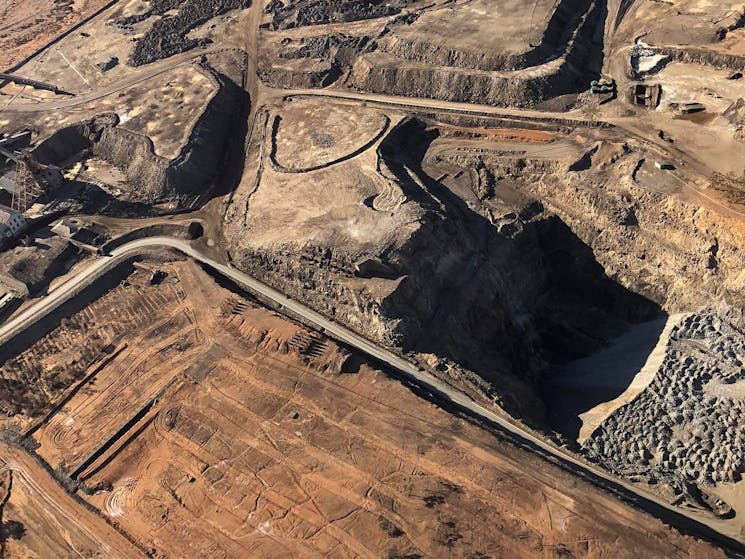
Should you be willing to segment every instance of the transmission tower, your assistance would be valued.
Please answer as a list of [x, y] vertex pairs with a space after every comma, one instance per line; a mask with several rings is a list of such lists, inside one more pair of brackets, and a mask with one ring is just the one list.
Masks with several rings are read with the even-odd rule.
[[31, 158], [27, 153], [17, 154], [11, 152], [0, 147], [0, 154], [16, 163], [16, 168], [15, 187], [12, 193], [12, 199], [11, 204], [12, 208], [22, 213], [26, 212], [32, 203], [44, 193], [44, 186], [40, 184], [35, 171], [35, 165]]
[[16, 164], [16, 187], [13, 193], [12, 204], [12, 208], [24, 214], [33, 202], [40, 196], [42, 192], [33, 173], [29, 163], [25, 158], [19, 158]]

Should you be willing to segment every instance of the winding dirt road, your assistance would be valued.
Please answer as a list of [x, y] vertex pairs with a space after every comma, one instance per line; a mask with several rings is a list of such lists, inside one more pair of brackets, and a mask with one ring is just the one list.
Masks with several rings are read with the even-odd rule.
[[27, 453], [11, 445], [0, 443], [0, 471], [11, 469], [16, 478], [34, 493], [39, 495], [41, 500], [34, 504], [41, 506], [72, 525], [94, 543], [103, 557], [114, 559], [134, 559], [147, 557], [144, 553], [104, 520], [65, 492], [47, 471]]

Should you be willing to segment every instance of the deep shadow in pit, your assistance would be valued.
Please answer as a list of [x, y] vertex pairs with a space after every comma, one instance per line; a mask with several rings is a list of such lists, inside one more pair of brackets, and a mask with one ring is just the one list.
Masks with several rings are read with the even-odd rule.
[[[422, 159], [439, 132], [411, 118], [395, 128], [381, 146], [380, 155], [407, 193], [431, 209], [419, 230], [400, 251], [400, 256], [387, 261], [408, 279], [383, 304], [384, 315], [400, 320], [396, 333], [404, 350], [439, 355], [462, 365], [478, 374], [495, 388], [505, 409], [529, 421], [546, 428], [546, 410], [539, 389], [546, 374], [560, 366], [593, 353], [634, 325], [663, 316], [659, 305], [629, 290], [607, 276], [591, 250], [558, 216], [545, 214], [539, 201], [531, 203], [539, 210], [528, 213], [516, 230], [501, 230], [422, 169]], [[411, 177], [410, 173], [425, 186], [422, 190]]]
[[[595, 12], [591, 17], [588, 28], [588, 37], [583, 42], [579, 50], [584, 52], [585, 57], [583, 66], [585, 80], [590, 79], [600, 79], [605, 57], [605, 30], [608, 23], [608, 0], [597, 0], [597, 7]], [[580, 90], [583, 91], [587, 89], [589, 85], [586, 81]], [[573, 60], [568, 60], [572, 63], [577, 63]]]
[[[560, 12], [558, 8], [552, 19], [554, 32], [562, 33], [556, 27], [564, 26], [563, 33], [575, 34], [573, 39], [566, 38], [568, 49], [563, 71], [558, 72], [549, 77], [547, 82], [533, 81], [534, 87], [542, 88], [550, 94], [543, 96], [543, 104], [550, 106], [552, 99], [589, 90], [590, 81], [601, 78], [605, 55], [605, 29], [608, 16], [607, 0], [595, 0], [586, 7], [586, 17], [580, 17], [577, 30], [572, 30], [564, 19], [573, 17], [564, 11]], [[546, 63], [535, 57], [540, 55], [543, 44], [532, 50], [527, 56], [533, 56], [532, 64]], [[561, 6], [573, 3], [565, 0]], [[536, 98], [540, 98], [539, 92], [535, 91]], [[554, 52], [548, 59], [558, 55]], [[573, 40], [574, 44], [568, 44]]]
[[113, 113], [103, 113], [85, 121], [60, 129], [36, 147], [33, 153], [38, 162], [66, 168], [92, 154], [124, 172], [129, 186], [121, 196], [112, 196], [94, 184], [72, 180], [50, 194], [58, 205], [64, 205], [75, 213], [108, 215], [119, 217], [145, 217], [188, 212], [199, 208], [210, 200], [232, 192], [239, 184], [243, 171], [251, 105], [249, 94], [229, 77], [205, 64], [203, 71], [210, 74], [219, 85], [214, 96], [206, 106], [191, 130], [189, 136], [174, 159], [166, 159], [156, 154], [152, 140], [147, 136], [120, 127], [119, 117]]
[[231, 193], [237, 188], [243, 175], [245, 163], [245, 154], [251, 108], [251, 100], [247, 91], [231, 81], [229, 86], [234, 89], [238, 106], [230, 132], [230, 137], [222, 167], [225, 171], [219, 174], [212, 192], [212, 198], [222, 197]]
[[69, 213], [77, 213], [87, 215], [103, 215], [115, 217], [128, 217], [133, 218], [159, 215], [150, 205], [142, 202], [128, 200], [124, 197], [116, 197], [106, 191], [97, 184], [79, 180], [73, 180], [65, 183], [63, 187], [55, 191], [50, 201], [60, 208], [67, 209]]
[[528, 33], [530, 50], [520, 55], [521, 63], [520, 67], [525, 68], [539, 65], [550, 59], [559, 55], [567, 48], [579, 19], [593, 6], [591, 0], [560, 0], [549, 17], [543, 32], [537, 37], [537, 29], [543, 22], [535, 17], [535, 5], [531, 13], [531, 27]]
[[550, 371], [544, 378], [540, 386], [540, 390], [547, 407], [549, 426], [572, 440], [576, 440], [583, 424], [579, 416], [602, 403], [613, 400], [622, 394], [632, 382], [637, 373], [641, 370], [659, 341], [668, 317], [664, 317], [634, 325], [617, 338], [608, 342], [607, 346], [602, 348], [588, 356], [571, 362]]

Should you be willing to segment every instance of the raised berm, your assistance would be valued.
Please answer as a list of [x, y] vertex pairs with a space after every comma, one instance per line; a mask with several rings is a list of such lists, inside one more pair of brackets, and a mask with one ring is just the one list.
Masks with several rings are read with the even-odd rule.
[[[289, 104], [284, 116], [274, 115], [271, 119], [271, 160], [276, 169], [284, 172], [297, 173], [321, 169], [350, 159], [372, 147], [390, 127], [390, 119], [384, 114], [374, 111], [353, 111], [350, 106], [342, 103], [319, 104], [315, 101], [301, 99]], [[300, 152], [293, 147], [297, 145], [305, 146]], [[345, 118], [340, 116], [346, 112]]]

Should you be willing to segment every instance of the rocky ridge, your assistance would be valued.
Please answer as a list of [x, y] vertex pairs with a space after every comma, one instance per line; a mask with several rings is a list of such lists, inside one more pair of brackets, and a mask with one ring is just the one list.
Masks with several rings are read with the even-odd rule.
[[122, 127], [116, 114], [102, 115], [76, 125], [69, 126], [56, 132], [36, 147], [34, 152], [36, 159], [45, 164], [58, 164], [87, 150], [118, 168], [126, 175], [132, 187], [125, 196], [132, 201], [154, 203], [168, 201], [180, 203], [207, 192], [221, 173], [221, 167], [235, 127], [234, 115], [246, 101], [244, 91], [228, 77], [206, 64], [199, 64], [194, 67], [210, 80], [214, 91], [192, 129], [186, 142], [177, 156], [172, 161], [156, 154], [151, 140], [144, 134]]

